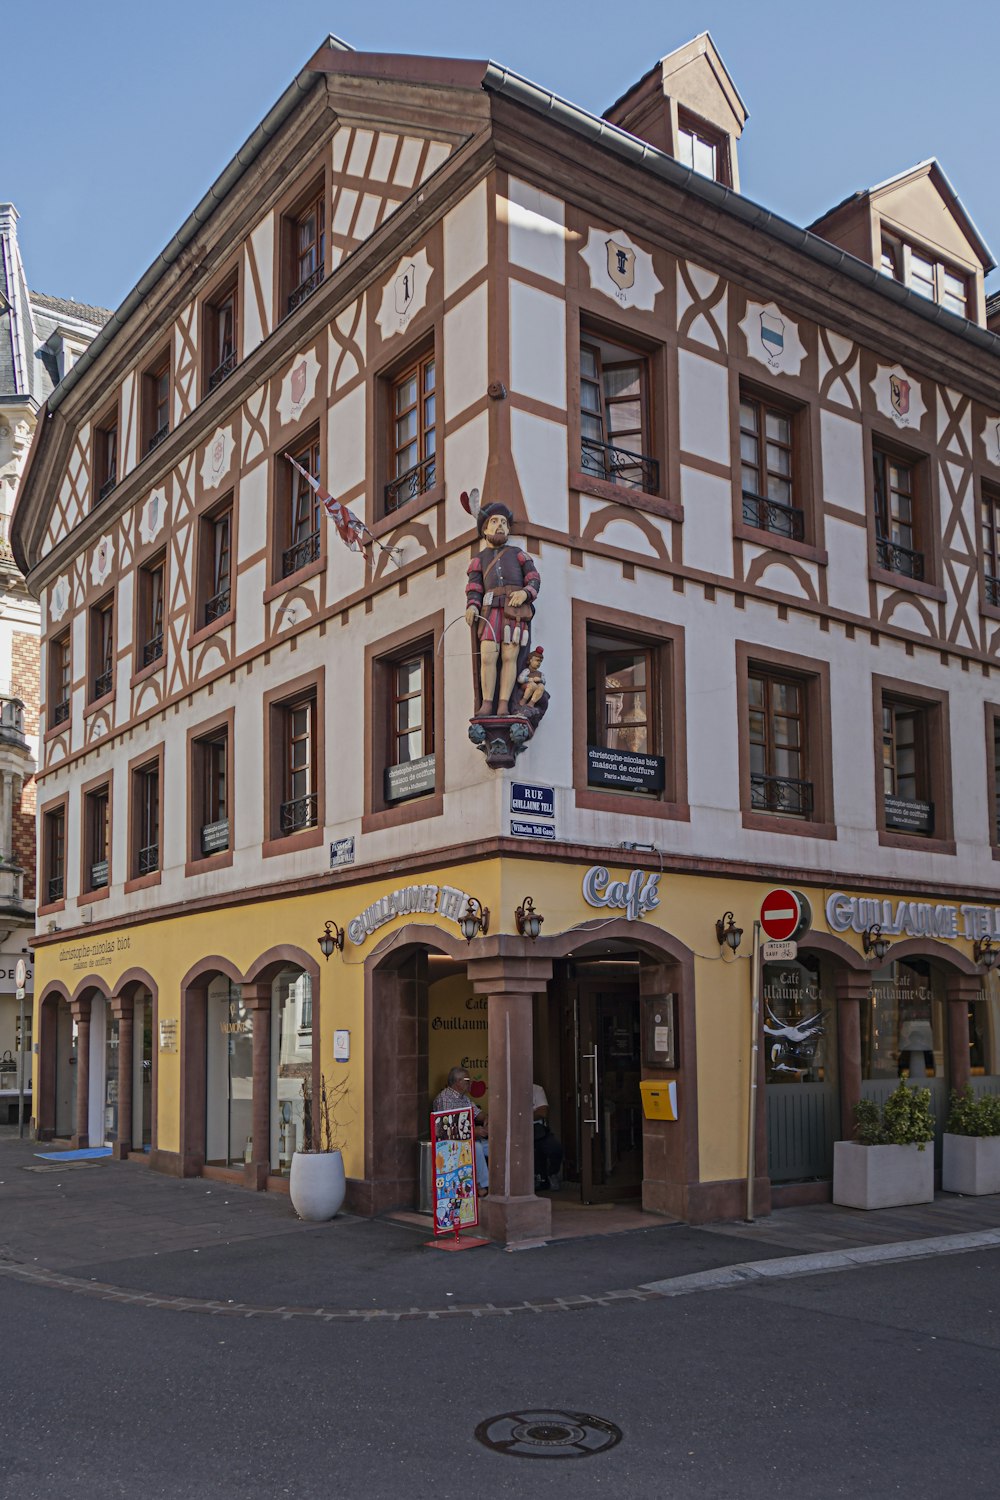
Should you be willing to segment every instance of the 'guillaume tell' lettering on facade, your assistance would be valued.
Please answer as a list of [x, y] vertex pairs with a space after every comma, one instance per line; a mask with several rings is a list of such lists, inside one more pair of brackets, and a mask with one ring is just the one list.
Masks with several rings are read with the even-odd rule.
[[[971, 904], [956, 905], [901, 901], [897, 903], [887, 899], [851, 897], [836, 891], [827, 899], [826, 912], [828, 924], [833, 932], [854, 931], [861, 934], [874, 924], [880, 925], [884, 934], [947, 939], [1000, 937], [1000, 908]], [[959, 924], [960, 913], [962, 921], [961, 930]]]
[[470, 899], [466, 893], [451, 887], [422, 884], [400, 889], [378, 899], [348, 923], [347, 932], [351, 943], [360, 944], [380, 927], [397, 916], [417, 914], [439, 915], [457, 923], [465, 913]]

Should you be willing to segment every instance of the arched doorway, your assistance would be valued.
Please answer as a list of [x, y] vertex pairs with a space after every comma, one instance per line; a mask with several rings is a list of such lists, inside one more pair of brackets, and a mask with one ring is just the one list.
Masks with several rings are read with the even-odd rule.
[[[246, 1120], [230, 1117], [231, 1075], [239, 1079], [246, 1064], [244, 1047], [230, 1055], [227, 1041], [242, 1034], [230, 1027], [241, 1027], [242, 975], [226, 958], [208, 957], [186, 975], [181, 984], [180, 1167], [182, 1176], [199, 1176], [209, 1160], [228, 1159], [234, 1140], [238, 1145], [240, 1129], [245, 1128]], [[236, 1087], [236, 1098], [241, 1096], [241, 1087]], [[248, 1034], [252, 1045], [252, 1027]]]
[[252, 1116], [251, 1159], [257, 1187], [266, 1185], [267, 1177], [288, 1177], [293, 1153], [307, 1142], [318, 1145], [318, 1113], [314, 1106], [320, 1090], [319, 1043], [320, 1027], [319, 968], [312, 956], [293, 946], [283, 944], [265, 952], [250, 968], [241, 990], [244, 1011], [252, 1020]]
[[77, 1031], [71, 1011], [69, 993], [62, 984], [54, 983], [46, 987], [39, 1002], [38, 1048], [38, 1096], [35, 1102], [35, 1135], [40, 1140], [48, 1140], [58, 1136], [67, 1139], [74, 1133], [76, 1121], [76, 1059]]

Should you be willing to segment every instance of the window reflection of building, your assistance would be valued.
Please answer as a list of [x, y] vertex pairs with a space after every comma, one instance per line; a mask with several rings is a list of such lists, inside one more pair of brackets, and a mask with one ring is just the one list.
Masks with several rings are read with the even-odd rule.
[[253, 1061], [252, 1014], [243, 1004], [241, 986], [232, 984], [222, 976], [217, 976], [208, 987], [208, 1161], [218, 1165], [237, 1166], [250, 1159], [253, 1123], [252, 1119]]
[[980, 999], [972, 1002], [969, 1007], [969, 1019], [970, 1075], [996, 1078], [1000, 1073], [1000, 976], [991, 971], [984, 976]]
[[272, 1045], [276, 1050], [271, 1114], [272, 1124], [271, 1159], [272, 1170], [282, 1173], [289, 1171], [293, 1152], [302, 1149], [309, 1126], [306, 1096], [311, 1090], [313, 1044], [312, 1031], [312, 982], [309, 975], [295, 968], [284, 968], [276, 977], [272, 986]]
[[895, 1078], [906, 1070], [911, 1078], [944, 1077], [944, 1005], [943, 982], [926, 961], [914, 959], [889, 963], [874, 973], [869, 1005], [862, 1008], [862, 1075], [864, 1079]]
[[836, 1050], [832, 1008], [824, 1008], [818, 960], [807, 957], [795, 962], [765, 965], [763, 977], [763, 1027], [767, 1084], [832, 1083], [836, 1077]]

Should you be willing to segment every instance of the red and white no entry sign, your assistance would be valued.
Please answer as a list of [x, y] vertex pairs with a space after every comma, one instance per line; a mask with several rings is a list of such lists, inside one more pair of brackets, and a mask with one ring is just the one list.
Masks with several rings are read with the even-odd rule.
[[760, 913], [761, 927], [768, 938], [777, 941], [784, 941], [792, 938], [802, 925], [808, 924], [809, 916], [803, 912], [803, 901], [797, 893], [789, 889], [779, 888], [769, 892], [762, 902]]

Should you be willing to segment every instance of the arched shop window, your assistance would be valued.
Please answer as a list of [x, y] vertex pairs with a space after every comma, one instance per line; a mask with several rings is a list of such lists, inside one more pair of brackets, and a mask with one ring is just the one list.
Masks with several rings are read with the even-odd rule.
[[283, 1175], [289, 1171], [293, 1152], [301, 1149], [311, 1130], [312, 1061], [313, 1051], [312, 1016], [313, 997], [311, 976], [299, 969], [289, 966], [279, 972], [272, 983], [271, 1072], [272, 1084], [270, 1157], [272, 1170]]
[[818, 959], [807, 954], [796, 961], [765, 965], [763, 973], [763, 1027], [767, 1084], [835, 1084], [837, 1060], [835, 1020], [836, 1012], [832, 999], [824, 996]]
[[219, 974], [208, 985], [207, 1048], [207, 1161], [213, 1165], [239, 1166], [252, 1160], [253, 1070], [253, 1014], [244, 1007], [241, 988]]
[[984, 976], [981, 997], [969, 1005], [969, 1062], [974, 1091], [984, 1087], [988, 1092], [1000, 1092], [1000, 976], [992, 971]]
[[862, 1006], [861, 1021], [862, 1078], [866, 1080], [894, 1080], [906, 1071], [911, 1079], [946, 1077], [945, 1056], [945, 987], [943, 978], [927, 961], [916, 958], [888, 964], [874, 973], [868, 1006]]

